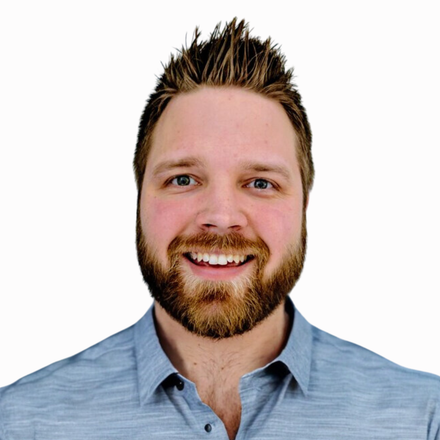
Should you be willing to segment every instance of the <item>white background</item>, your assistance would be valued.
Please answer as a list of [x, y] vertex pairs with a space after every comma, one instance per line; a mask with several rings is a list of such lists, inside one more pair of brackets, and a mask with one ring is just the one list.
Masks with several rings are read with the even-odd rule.
[[440, 157], [439, 115], [440, 89], [438, 1], [293, 1], [279, 2], [227, 1], [150, 2], [144, 1], [15, 1], [3, 2], [0, 11], [1, 70], [0, 93], [0, 385], [5, 385], [50, 363], [73, 354], [134, 323], [143, 315], [151, 302], [138, 268], [134, 243], [136, 192], [131, 165], [141, 111], [170, 52], [192, 38], [194, 27], [199, 24], [205, 38], [217, 22], [237, 17], [248, 19], [255, 34], [279, 42], [294, 72], [314, 131], [314, 155], [317, 174], [309, 208], [309, 248], [305, 271], [291, 298], [310, 322], [336, 335], [355, 342], [408, 367], [440, 373], [439, 333]]

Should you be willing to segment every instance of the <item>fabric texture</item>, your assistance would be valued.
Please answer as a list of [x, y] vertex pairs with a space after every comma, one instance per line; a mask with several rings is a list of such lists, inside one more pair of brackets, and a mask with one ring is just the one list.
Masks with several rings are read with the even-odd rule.
[[[242, 377], [240, 383], [242, 410], [241, 423], [236, 439], [280, 440], [285, 439], [354, 440], [359, 439], [440, 440], [440, 377], [403, 368], [363, 348], [330, 335], [309, 324], [288, 300], [286, 306], [293, 317], [293, 326], [286, 346], [278, 358], [269, 364]], [[163, 351], [156, 334], [152, 307], [138, 323], [77, 355], [51, 365], [0, 390], [0, 440], [14, 440], [181, 439], [228, 439], [224, 424], [209, 407], [201, 402], [194, 384], [178, 374]]]

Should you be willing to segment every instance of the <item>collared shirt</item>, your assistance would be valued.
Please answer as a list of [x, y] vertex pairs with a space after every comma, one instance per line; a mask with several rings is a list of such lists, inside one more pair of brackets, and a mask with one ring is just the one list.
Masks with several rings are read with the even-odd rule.
[[[177, 372], [161, 348], [156, 332], [152, 307], [138, 323], [71, 358], [55, 363], [0, 390], [0, 440], [46, 440], [187, 439], [228, 440], [227, 432], [222, 422], [211, 409], [200, 400], [195, 385]], [[332, 336], [310, 325], [288, 300], [287, 306], [294, 317], [291, 333], [285, 348], [273, 362], [242, 377], [239, 388], [242, 407], [241, 422], [236, 439], [280, 440], [285, 439], [354, 440], [359, 439], [440, 440], [440, 377], [402, 368], [367, 350]]]

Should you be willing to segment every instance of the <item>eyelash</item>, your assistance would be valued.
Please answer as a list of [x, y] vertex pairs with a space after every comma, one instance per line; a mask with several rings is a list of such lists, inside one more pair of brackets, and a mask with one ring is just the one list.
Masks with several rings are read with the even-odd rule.
[[[259, 178], [252, 180], [250, 183], [245, 186], [247, 187], [251, 187], [251, 185], [252, 184], [254, 184], [252, 187], [253, 188], [259, 191], [262, 191], [270, 189], [275, 189], [275, 185], [269, 181], [265, 179], [261, 178]], [[267, 188], [256, 188], [255, 183], [259, 181], [262, 182], [264, 182], [269, 185], [268, 186]]]
[[[171, 186], [182, 187], [182, 188], [187, 187], [199, 185], [199, 183], [191, 176], [187, 174], [182, 174], [171, 177], [166, 183], [166, 186], [171, 185]], [[257, 178], [243, 186], [248, 188], [252, 188], [258, 191], [263, 191], [277, 189], [276, 185], [268, 180], [263, 178]], [[178, 185], [176, 180], [182, 177], [185, 177], [189, 179], [188, 185]], [[265, 182], [268, 186], [265, 188], [258, 188], [255, 186], [256, 182]]]
[[[180, 174], [182, 175], [177, 175], [173, 177], [166, 182], [166, 185], [173, 185], [179, 187], [184, 187], [194, 185], [198, 185], [198, 183], [194, 178], [189, 175], [185, 174]], [[178, 185], [177, 183], [177, 179], [181, 177], [187, 177], [190, 181], [188, 185]], [[176, 183], [172, 183], [175, 181], [176, 181]]]

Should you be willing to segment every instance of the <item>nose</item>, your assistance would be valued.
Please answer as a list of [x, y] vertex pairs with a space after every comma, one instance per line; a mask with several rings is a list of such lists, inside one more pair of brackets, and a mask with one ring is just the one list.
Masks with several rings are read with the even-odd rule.
[[197, 213], [197, 226], [205, 232], [212, 232], [220, 234], [226, 234], [233, 231], [238, 232], [247, 226], [248, 222], [245, 212], [245, 208], [237, 190], [233, 188], [229, 188], [225, 185], [214, 185], [205, 192], [201, 210]]

